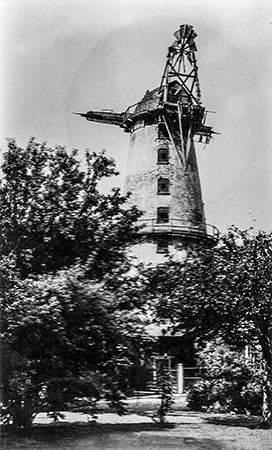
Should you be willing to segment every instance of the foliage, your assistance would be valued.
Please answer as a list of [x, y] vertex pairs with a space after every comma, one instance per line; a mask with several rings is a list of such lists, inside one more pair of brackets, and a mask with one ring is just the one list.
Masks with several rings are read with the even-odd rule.
[[258, 232], [253, 234], [252, 230], [241, 231], [232, 227], [227, 234], [221, 238], [216, 248], [203, 247], [188, 253], [187, 257], [181, 262], [171, 260], [166, 264], [150, 270], [148, 278], [146, 291], [147, 297], [153, 296], [153, 302], [157, 302], [156, 311], [160, 321], [166, 322], [173, 331], [181, 330], [200, 340], [205, 341], [216, 336], [223, 336], [226, 342], [241, 348], [248, 344], [254, 347], [257, 345], [260, 349], [262, 359], [263, 389], [263, 418], [265, 426], [270, 426], [272, 418], [272, 376], [271, 372], [272, 364], [272, 306], [271, 302], [272, 286], [272, 233]]
[[161, 359], [158, 367], [157, 374], [157, 387], [159, 392], [160, 398], [160, 406], [156, 412], [153, 416], [153, 420], [156, 421], [158, 420], [160, 424], [164, 424], [166, 421], [166, 417], [169, 412], [171, 412], [174, 401], [173, 396], [173, 391], [171, 377], [168, 366], [165, 364], [168, 360]]
[[207, 344], [205, 348], [199, 352], [199, 367], [201, 375], [201, 379], [194, 384], [190, 390], [188, 396], [188, 406], [193, 409], [202, 410], [210, 410], [222, 412], [233, 412], [241, 414], [248, 413], [256, 415], [261, 414], [262, 406], [261, 373], [260, 361], [246, 359], [244, 353], [232, 349], [221, 340], [217, 340]]
[[140, 214], [135, 208], [124, 208], [126, 198], [120, 195], [119, 189], [114, 189], [107, 195], [100, 193], [98, 189], [99, 180], [117, 174], [113, 160], [106, 157], [104, 152], [97, 153], [86, 150], [84, 163], [85, 169], [77, 158], [78, 151], [74, 149], [70, 155], [64, 147], [49, 148], [44, 144], [36, 143], [32, 138], [25, 149], [18, 147], [14, 139], [8, 139], [8, 150], [4, 155], [4, 162], [2, 166], [3, 176], [0, 186], [0, 205], [1, 209], [0, 228], [2, 238], [0, 242], [1, 255], [13, 257], [22, 276], [27, 276], [31, 273], [40, 274], [69, 267], [79, 261], [88, 262], [90, 274], [100, 277], [118, 265], [120, 260], [124, 261], [124, 247], [135, 235], [135, 221]]
[[62, 147], [48, 148], [46, 144], [37, 144], [33, 138], [25, 149], [18, 147], [14, 139], [8, 139], [8, 151], [4, 154], [3, 177], [0, 186], [0, 238], [2, 382], [3, 397], [2, 416], [6, 422], [12, 421], [15, 427], [27, 429], [38, 412], [45, 411], [57, 420], [60, 411], [66, 408], [83, 408], [92, 414], [96, 413], [96, 402], [102, 397], [121, 414], [124, 410], [123, 393], [130, 389], [129, 371], [142, 341], [143, 315], [141, 302], [137, 301], [139, 286], [127, 274], [129, 264], [126, 258], [126, 247], [135, 236], [138, 211], [125, 205], [126, 200], [116, 188], [106, 195], [99, 192], [99, 180], [117, 174], [114, 163], [102, 153], [86, 152], [83, 167], [77, 158], [77, 149], [70, 154]]
[[38, 412], [43, 411], [53, 414], [57, 417], [59, 411], [65, 408], [85, 405], [84, 410], [95, 413], [96, 402], [102, 397], [121, 414], [124, 410], [122, 402], [124, 392], [129, 389], [129, 370], [135, 356], [135, 340], [144, 335], [142, 307], [136, 302], [128, 304], [128, 300], [121, 291], [111, 291], [104, 282], [96, 283], [85, 278], [85, 271], [79, 266], [61, 271], [54, 275], [50, 274], [21, 280], [17, 278], [8, 293], [7, 300], [2, 317], [2, 340], [4, 347], [2, 365], [2, 383], [4, 398], [3, 417], [9, 421], [11, 417], [15, 426], [27, 428]]

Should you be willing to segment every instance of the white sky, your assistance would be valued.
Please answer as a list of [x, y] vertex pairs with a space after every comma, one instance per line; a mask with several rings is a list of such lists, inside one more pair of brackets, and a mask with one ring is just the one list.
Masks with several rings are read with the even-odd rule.
[[37, 142], [46, 141], [52, 146], [58, 144], [78, 148], [83, 152], [87, 147], [97, 151], [106, 148], [108, 156], [114, 156], [121, 174], [112, 184], [122, 184], [125, 169], [129, 136], [117, 127], [88, 122], [71, 113], [106, 108], [122, 111], [142, 98], [147, 89], [151, 90], [159, 84], [164, 66], [167, 49], [174, 39], [173, 34], [182, 22], [192, 24], [198, 35], [197, 40], [200, 84], [204, 107], [217, 113], [210, 114], [207, 123], [220, 133], [204, 150], [202, 145], [197, 147], [197, 151], [207, 222], [215, 225], [224, 232], [232, 223], [243, 229], [251, 226], [268, 231], [272, 230], [272, 188], [271, 125], [272, 113], [271, 100], [272, 50], [272, 2], [268, 0], [133, 0], [9, 0], [0, 2], [1, 23], [0, 36], [1, 52], [0, 77], [0, 109], [1, 116], [0, 143], [2, 150], [6, 149], [5, 137], [15, 136], [19, 145], [26, 146], [30, 137], [35, 135]]

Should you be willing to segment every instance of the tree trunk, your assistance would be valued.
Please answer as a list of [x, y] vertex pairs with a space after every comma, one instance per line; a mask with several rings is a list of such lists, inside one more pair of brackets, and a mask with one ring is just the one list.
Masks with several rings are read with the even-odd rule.
[[14, 404], [12, 408], [11, 407], [12, 425], [16, 431], [21, 430], [28, 431], [30, 428], [32, 424], [34, 417], [34, 416], [33, 412], [29, 406], [30, 405], [24, 405], [21, 400], [22, 399], [18, 399]]
[[269, 345], [268, 348], [263, 349], [263, 400], [262, 413], [262, 417], [261, 428], [272, 428], [272, 378], [271, 355], [271, 349]]

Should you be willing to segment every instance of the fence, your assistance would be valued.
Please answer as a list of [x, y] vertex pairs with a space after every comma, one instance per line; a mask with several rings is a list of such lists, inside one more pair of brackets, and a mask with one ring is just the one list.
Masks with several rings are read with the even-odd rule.
[[[173, 368], [169, 370], [170, 376], [172, 383], [174, 393], [181, 394], [186, 393], [190, 388], [197, 380], [201, 379], [201, 375], [198, 367], [184, 367], [183, 364], [178, 364], [177, 368]], [[154, 368], [149, 370], [149, 375], [147, 385], [147, 390], [151, 392], [157, 392], [157, 373]]]

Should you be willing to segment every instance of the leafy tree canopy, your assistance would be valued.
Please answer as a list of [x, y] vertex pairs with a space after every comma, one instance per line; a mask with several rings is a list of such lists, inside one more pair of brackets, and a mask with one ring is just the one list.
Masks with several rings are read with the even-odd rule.
[[222, 237], [216, 248], [203, 248], [193, 252], [189, 252], [183, 261], [170, 261], [163, 265], [150, 269], [147, 284], [147, 294], [153, 294], [157, 301], [157, 312], [159, 320], [165, 320], [170, 323], [173, 330], [185, 330], [203, 340], [222, 333], [226, 340], [243, 346], [247, 343], [253, 344], [256, 338], [269, 344], [271, 337], [272, 249], [272, 235], [261, 232], [252, 235], [249, 231], [240, 231], [234, 228], [229, 231], [227, 235]]
[[193, 252], [189, 252], [186, 258], [181, 262], [171, 261], [154, 269], [150, 270], [147, 283], [147, 294], [153, 296], [153, 304], [156, 303], [156, 313], [159, 319], [166, 322], [173, 331], [182, 330], [190, 334], [202, 342], [215, 336], [223, 336], [226, 342], [241, 348], [248, 344], [261, 350], [264, 372], [264, 381], [266, 402], [264, 404], [266, 418], [271, 421], [272, 397], [271, 399], [272, 336], [272, 233], [259, 232], [255, 233], [251, 230], [241, 231], [233, 227], [226, 235], [222, 236], [216, 248], [203, 248]]
[[[16, 426], [29, 427], [37, 412], [46, 411], [56, 415], [59, 411], [76, 404], [83, 396], [89, 412], [94, 413], [96, 401], [103, 397], [122, 413], [122, 393], [129, 389], [129, 376], [130, 368], [141, 346], [145, 336], [143, 315], [141, 305], [128, 299], [127, 293], [109, 289], [104, 282], [95, 283], [86, 279], [84, 270], [79, 266], [75, 266], [70, 269], [60, 271], [56, 274], [47, 274], [24, 279], [13, 279], [13, 286], [9, 289], [1, 318], [1, 326], [3, 348], [2, 361], [2, 384], [4, 396], [2, 415], [8, 421], [10, 416]], [[82, 411], [82, 402], [78, 403]]]
[[139, 300], [137, 283], [127, 275], [129, 264], [126, 258], [126, 246], [135, 236], [138, 211], [125, 205], [126, 199], [116, 188], [106, 195], [99, 192], [99, 180], [117, 174], [114, 162], [102, 153], [91, 153], [87, 149], [83, 168], [77, 158], [76, 149], [69, 155], [64, 147], [49, 148], [44, 144], [38, 144], [32, 138], [26, 149], [18, 147], [14, 139], [10, 139], [2, 168], [3, 176], [0, 187], [0, 216], [1, 238], [0, 242], [1, 306], [2, 383], [3, 393], [2, 417], [8, 422], [12, 419], [14, 427], [28, 428], [38, 411], [46, 411], [57, 417], [58, 411], [69, 407], [80, 399], [85, 398], [87, 407], [94, 414], [96, 401], [104, 396], [118, 411], [122, 411], [122, 393], [129, 388], [129, 369], [144, 341], [142, 304]]
[[46, 144], [38, 144], [32, 138], [26, 148], [20, 148], [13, 139], [8, 139], [8, 151], [4, 153], [3, 176], [0, 187], [0, 206], [1, 210], [0, 225], [1, 236], [0, 251], [2, 256], [12, 256], [21, 275], [25, 277], [31, 273], [40, 274], [68, 267], [78, 261], [88, 263], [90, 274], [98, 276], [109, 271], [124, 259], [124, 246], [133, 238], [135, 231], [135, 221], [140, 213], [134, 208], [124, 208], [126, 198], [120, 195], [119, 189], [113, 189], [108, 196], [99, 192], [98, 185], [100, 180], [117, 174], [113, 160], [106, 157], [104, 152], [97, 153], [86, 150], [84, 163], [85, 170], [77, 159], [78, 150], [74, 150], [69, 155], [64, 147], [48, 148]]

